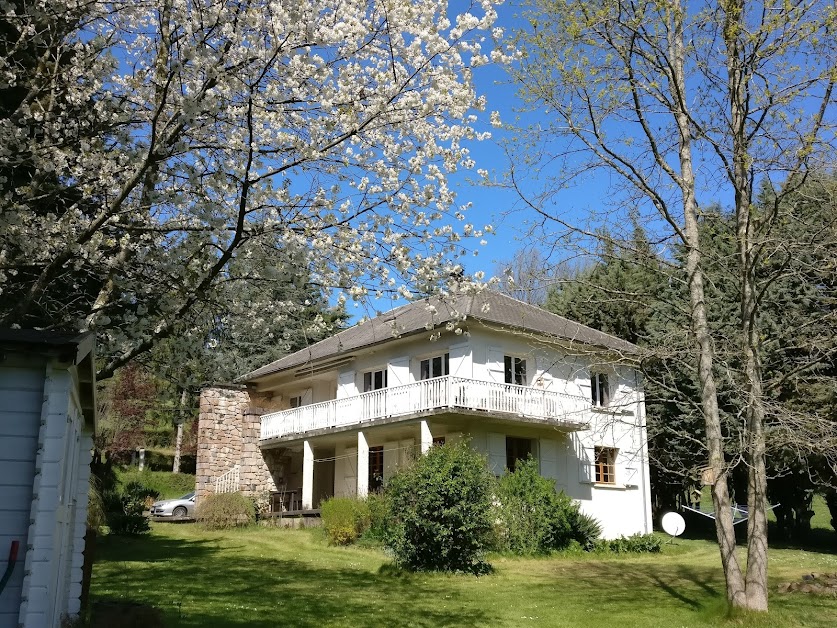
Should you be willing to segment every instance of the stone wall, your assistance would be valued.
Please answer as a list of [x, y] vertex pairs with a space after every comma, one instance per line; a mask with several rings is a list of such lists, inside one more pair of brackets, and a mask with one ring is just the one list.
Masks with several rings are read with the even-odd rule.
[[276, 490], [277, 481], [281, 481], [283, 471], [279, 455], [269, 451], [263, 455], [259, 447], [260, 417], [272, 404], [269, 398], [256, 398], [259, 408], [252, 403], [250, 394], [245, 387], [217, 386], [201, 391], [196, 468], [196, 491], [198, 499], [205, 495], [214, 493], [215, 480], [238, 464], [240, 468], [240, 490], [246, 494], [257, 495]]

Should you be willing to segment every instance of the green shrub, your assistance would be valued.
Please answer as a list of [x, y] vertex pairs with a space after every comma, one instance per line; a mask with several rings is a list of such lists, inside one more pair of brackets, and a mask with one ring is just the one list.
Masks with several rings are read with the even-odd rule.
[[518, 461], [515, 472], [507, 472], [500, 480], [497, 492], [497, 507], [496, 548], [501, 551], [508, 551], [520, 555], [548, 553], [552, 551], [567, 549], [573, 543], [587, 550], [593, 549], [602, 527], [596, 519], [581, 512], [577, 503], [561, 491], [556, 493], [554, 480], [540, 477], [538, 461], [530, 457], [525, 461]]
[[147, 507], [146, 503], [149, 499], [153, 500], [160, 496], [157, 491], [138, 482], [128, 482], [121, 491], [113, 489], [103, 494], [102, 499], [105, 512], [105, 519], [110, 532], [119, 535], [128, 535], [145, 533], [150, 529], [149, 522], [143, 514]]
[[600, 522], [593, 517], [585, 513], [581, 512], [577, 505], [570, 514], [570, 526], [572, 530], [573, 541], [577, 543], [584, 549], [588, 551], [594, 549], [596, 543], [602, 533], [602, 527]]
[[619, 538], [610, 540], [601, 540], [596, 543], [595, 549], [600, 552], [623, 553], [660, 553], [662, 546], [662, 541], [656, 536], [652, 534], [635, 534], [628, 537], [620, 536]]
[[554, 480], [543, 478], [539, 473], [537, 460], [530, 457], [525, 461], [519, 461], [515, 471], [506, 473], [500, 480], [497, 493], [499, 505], [499, 528], [498, 533], [499, 549], [523, 555], [549, 552], [567, 547], [573, 538], [572, 523], [578, 510], [577, 504], [562, 492], [556, 492]]
[[352, 543], [370, 527], [370, 510], [365, 500], [349, 497], [333, 497], [320, 504], [321, 515], [323, 526], [330, 543], [338, 545], [347, 545]]
[[376, 541], [385, 542], [389, 536], [391, 531], [389, 499], [385, 493], [374, 493], [367, 496], [366, 502], [369, 512], [369, 526], [363, 536], [368, 539]]
[[393, 552], [398, 565], [408, 570], [455, 571], [485, 574], [491, 567], [482, 559], [490, 545], [492, 530], [491, 506], [494, 480], [489, 471], [484, 457], [470, 449], [465, 442], [433, 448], [409, 467], [398, 472], [390, 480], [386, 491], [389, 507], [390, 529], [386, 543]]
[[238, 492], [207, 495], [200, 499], [196, 509], [196, 520], [207, 529], [214, 530], [223, 529], [252, 524], [255, 519], [255, 507], [252, 499]]

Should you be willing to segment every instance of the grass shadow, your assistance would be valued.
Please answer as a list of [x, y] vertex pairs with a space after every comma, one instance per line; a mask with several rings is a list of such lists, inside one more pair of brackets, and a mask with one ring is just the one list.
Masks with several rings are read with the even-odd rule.
[[[428, 627], [450, 625], [474, 627], [492, 623], [487, 613], [464, 603], [438, 579], [424, 579], [385, 565], [376, 571], [350, 563], [344, 568], [325, 563], [321, 568], [315, 561], [288, 559], [291, 548], [276, 557], [232, 535], [223, 546], [211, 538], [203, 540], [185, 540], [153, 535], [127, 543], [103, 542], [94, 572], [94, 599], [129, 600], [150, 604], [162, 610], [169, 627], [238, 626], [258, 627], [291, 626], [303, 627], [395, 625]], [[441, 598], [450, 601], [445, 607], [437, 602]], [[351, 551], [338, 558], [352, 558]]]

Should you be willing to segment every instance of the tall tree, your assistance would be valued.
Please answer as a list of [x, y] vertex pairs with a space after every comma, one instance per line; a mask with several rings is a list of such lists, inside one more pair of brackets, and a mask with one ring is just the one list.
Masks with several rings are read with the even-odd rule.
[[[177, 340], [184, 321], [197, 320], [226, 297], [226, 281], [267, 281], [291, 259], [312, 284], [344, 292], [344, 298], [361, 298], [370, 290], [409, 293], [435, 290], [462, 271], [456, 261], [466, 235], [482, 236], [464, 217], [447, 182], [447, 173], [472, 166], [468, 143], [484, 137], [474, 130], [474, 117], [485, 104], [472, 85], [472, 68], [489, 61], [480, 39], [496, 19], [493, 0], [475, 0], [454, 13], [443, 0], [248, 0], [237, 2], [214, 0], [90, 1], [46, 0], [36, 3], [14, 1], [2, 15], [2, 86], [14, 86], [15, 98], [4, 102], [0, 122], [0, 173], [14, 172], [0, 186], [0, 324], [99, 331], [102, 378], [166, 340]], [[258, 334], [285, 312], [282, 304], [263, 300], [238, 309]], [[275, 259], [237, 277], [233, 261], [266, 253]]]
[[[685, 252], [694, 363], [697, 369], [717, 536], [729, 603], [734, 607], [767, 610], [767, 543], [765, 441], [765, 398], [761, 344], [760, 311], [764, 288], [755, 277], [785, 198], [803, 183], [809, 168], [827, 163], [833, 125], [832, 94], [835, 78], [835, 8], [814, 0], [771, 5], [767, 3], [732, 0], [713, 3], [649, 0], [627, 3], [617, 0], [533, 0], [529, 28], [519, 33], [523, 60], [513, 70], [529, 103], [548, 111], [549, 120], [537, 128], [537, 140], [544, 157], [567, 168], [554, 179], [559, 187], [573, 180], [575, 174], [605, 168], [623, 184], [619, 201], [633, 201], [657, 214], [655, 223], [667, 228]], [[746, 568], [739, 564], [729, 502], [727, 448], [719, 407], [716, 346], [710, 325], [703, 244], [700, 235], [700, 193], [706, 189], [731, 202], [735, 217], [735, 267], [739, 282], [739, 315], [735, 339], [742, 366], [743, 428], [739, 453], [748, 471], [748, 531]], [[763, 185], [772, 186], [775, 202], [760, 212], [753, 204], [754, 190]], [[539, 208], [548, 218], [547, 206]]]

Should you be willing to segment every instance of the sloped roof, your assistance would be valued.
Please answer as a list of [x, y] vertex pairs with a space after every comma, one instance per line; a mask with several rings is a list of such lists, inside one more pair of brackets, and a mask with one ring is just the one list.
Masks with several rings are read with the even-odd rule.
[[241, 377], [238, 381], [249, 382], [265, 376], [331, 358], [400, 337], [443, 327], [448, 322], [466, 317], [460, 325], [467, 329], [470, 321], [476, 320], [518, 330], [533, 332], [557, 339], [623, 353], [634, 354], [639, 353], [639, 347], [629, 342], [570, 320], [497, 292], [485, 290], [475, 295], [464, 295], [447, 299], [432, 297], [419, 300], [397, 308], [367, 321], [344, 330], [335, 335], [253, 371]]
[[70, 362], [78, 368], [79, 392], [81, 409], [85, 419], [95, 431], [96, 419], [95, 332], [68, 332], [1, 328], [0, 333], [0, 355], [5, 351], [31, 355], [41, 355], [54, 357], [63, 362]]

